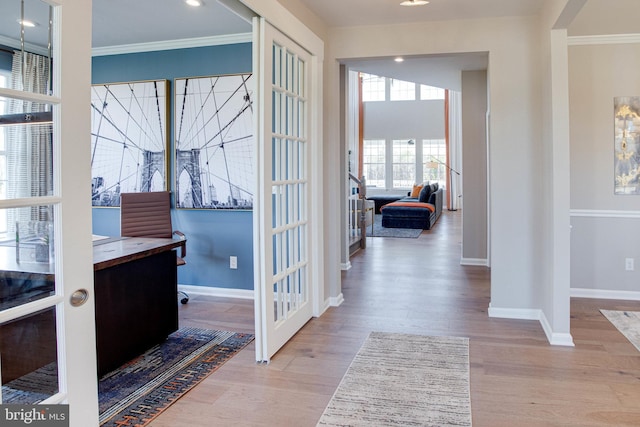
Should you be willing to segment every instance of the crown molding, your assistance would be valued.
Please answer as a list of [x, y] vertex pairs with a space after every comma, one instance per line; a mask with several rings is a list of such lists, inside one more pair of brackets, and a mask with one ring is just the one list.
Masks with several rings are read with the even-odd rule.
[[236, 34], [206, 37], [183, 39], [155, 42], [122, 45], [92, 48], [92, 56], [103, 56], [123, 54], [156, 51], [180, 49], [231, 44], [246, 43], [252, 41], [252, 33], [241, 33]]
[[597, 45], [620, 44], [640, 43], [640, 34], [617, 34], [613, 35], [603, 35], [581, 36], [572, 36], [568, 37], [568, 46], [591, 45]]

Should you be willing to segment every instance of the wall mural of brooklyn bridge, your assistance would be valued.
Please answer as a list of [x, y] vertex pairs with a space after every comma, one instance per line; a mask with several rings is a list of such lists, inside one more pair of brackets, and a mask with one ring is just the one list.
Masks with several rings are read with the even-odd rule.
[[202, 209], [252, 209], [254, 190], [254, 152], [253, 109], [254, 86], [252, 74], [237, 74], [192, 78], [176, 79], [174, 108], [176, 207]]
[[92, 205], [97, 206], [120, 206], [120, 193], [160, 191], [168, 189], [168, 160], [167, 156], [169, 139], [167, 129], [169, 83], [166, 79], [134, 82], [101, 84], [92, 86], [91, 155], [92, 183]]

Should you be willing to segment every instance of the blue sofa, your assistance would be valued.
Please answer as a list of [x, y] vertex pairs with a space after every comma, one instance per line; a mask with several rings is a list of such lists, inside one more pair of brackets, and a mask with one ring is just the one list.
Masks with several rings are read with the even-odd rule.
[[382, 226], [389, 228], [398, 228], [431, 229], [438, 219], [442, 212], [444, 196], [444, 189], [439, 187], [438, 183], [424, 184], [417, 198], [406, 197], [394, 202], [385, 205], [381, 207], [380, 211], [382, 215]]

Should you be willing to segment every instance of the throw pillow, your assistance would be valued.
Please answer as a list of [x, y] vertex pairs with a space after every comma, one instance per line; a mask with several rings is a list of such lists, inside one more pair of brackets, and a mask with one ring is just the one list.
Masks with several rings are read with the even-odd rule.
[[419, 202], [426, 203], [428, 203], [430, 196], [432, 192], [432, 189], [430, 185], [425, 185], [422, 189], [419, 194]]
[[423, 185], [413, 185], [413, 188], [410, 195], [411, 198], [418, 198], [422, 189], [423, 189]]

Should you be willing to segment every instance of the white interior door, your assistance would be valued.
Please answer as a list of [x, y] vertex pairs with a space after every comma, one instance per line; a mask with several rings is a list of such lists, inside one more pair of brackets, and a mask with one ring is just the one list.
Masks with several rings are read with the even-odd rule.
[[[93, 291], [93, 268], [91, 235], [90, 172], [90, 110], [91, 0], [3, 0], [0, 5], [0, 14], [16, 15], [16, 37], [4, 37], [2, 41], [21, 53], [13, 56], [14, 70], [11, 79], [14, 88], [0, 88], [0, 105], [4, 115], [11, 114], [16, 123], [0, 126], [0, 143], [6, 175], [0, 185], [0, 275], [2, 298], [0, 305], [0, 348], [2, 403], [8, 403], [22, 392], [20, 403], [69, 404], [70, 426], [92, 426], [98, 424], [97, 385]], [[19, 21], [24, 18], [36, 21], [40, 32], [21, 27]], [[50, 379], [36, 386], [33, 375]], [[15, 381], [32, 386], [28, 391], [18, 386]]]
[[310, 55], [303, 49], [264, 20], [255, 18], [254, 23], [254, 45], [258, 47], [253, 69], [257, 72], [259, 104], [257, 139], [258, 143], [258, 213], [254, 218], [256, 276], [256, 357], [258, 361], [268, 361], [313, 315], [311, 280], [313, 250], [310, 246], [310, 200], [309, 117]]

